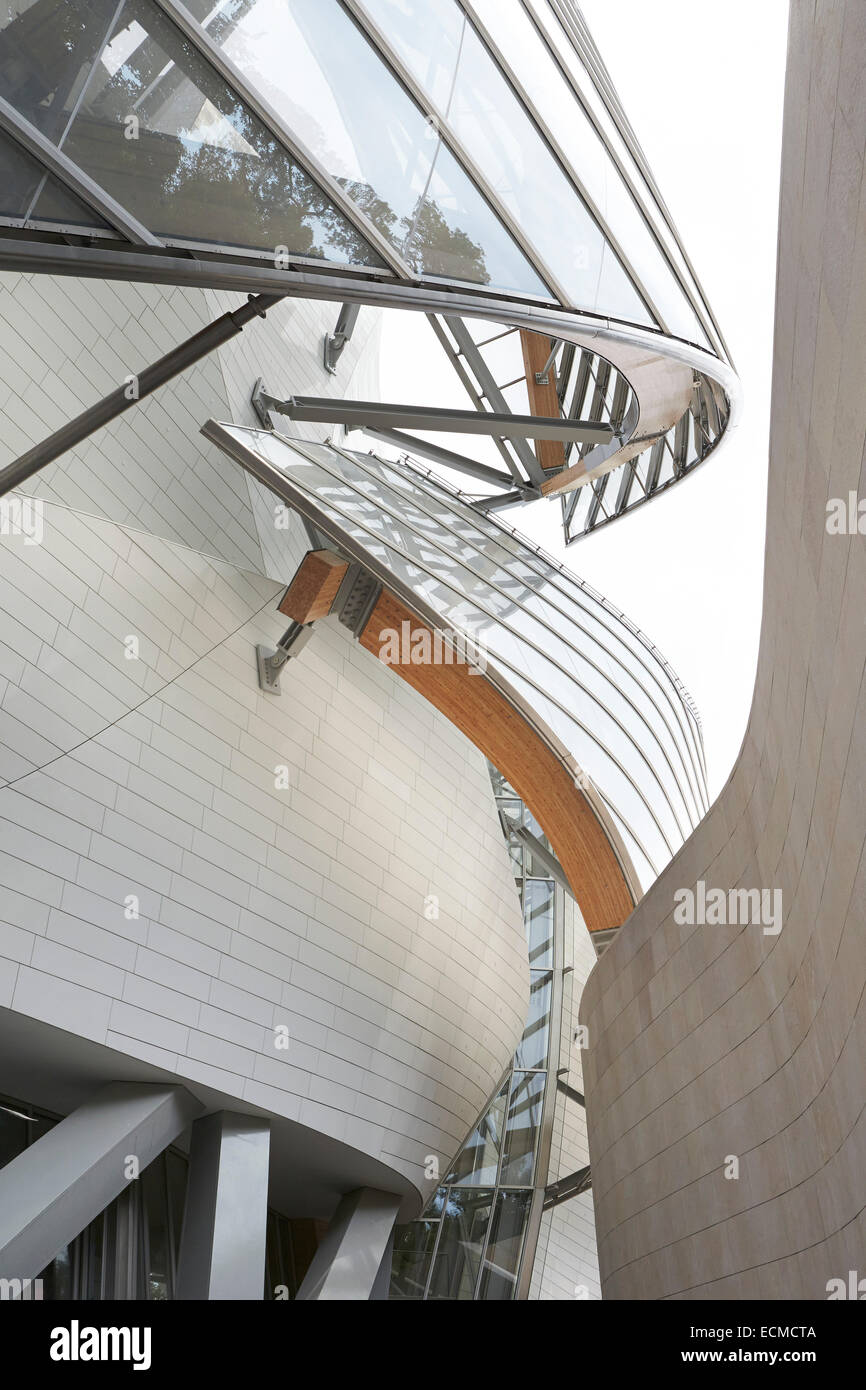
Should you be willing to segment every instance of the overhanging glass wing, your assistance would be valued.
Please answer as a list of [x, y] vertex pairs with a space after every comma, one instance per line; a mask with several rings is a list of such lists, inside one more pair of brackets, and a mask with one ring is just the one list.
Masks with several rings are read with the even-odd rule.
[[464, 634], [494, 672], [498, 671], [587, 772], [624, 839], [643, 886], [650, 884], [703, 815], [707, 806], [699, 726], [675, 678], [644, 641], [572, 575], [533, 550], [493, 518], [480, 515], [466, 499], [409, 467], [326, 445], [309, 444], [261, 430], [209, 425], [205, 432], [241, 462], [252, 453], [280, 471], [292, 503], [340, 547], [402, 591], [418, 597], [440, 627]]

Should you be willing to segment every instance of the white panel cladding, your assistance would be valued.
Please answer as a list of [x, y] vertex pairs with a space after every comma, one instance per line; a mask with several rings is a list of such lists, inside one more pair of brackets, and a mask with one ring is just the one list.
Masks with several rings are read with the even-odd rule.
[[[555, 1206], [542, 1217], [529, 1296], [534, 1300], [599, 1300], [601, 1295], [592, 1192], [588, 1192]], [[571, 898], [564, 894], [566, 960], [574, 966], [570, 974], [565, 974], [559, 1066], [562, 1079], [573, 1089], [583, 1094], [583, 1053], [574, 1036], [578, 1026], [578, 1008], [586, 981], [596, 962], [596, 953], [579, 911]], [[554, 1114], [548, 1184], [571, 1175], [590, 1163], [585, 1107], [558, 1090]]]
[[[246, 327], [244, 332], [46, 468], [27, 485], [30, 493], [215, 554], [243, 568], [263, 569], [262, 547], [251, 505], [248, 477], [199, 434], [208, 417], [257, 424], [249, 400], [255, 380], [262, 376], [272, 394], [377, 395], [379, 311], [362, 309], [353, 336], [342, 353], [336, 377], [323, 368], [323, 339], [335, 327], [340, 305], [289, 299]], [[244, 296], [201, 290], [1, 273], [0, 288], [0, 467], [6, 464], [120, 384], [133, 383], [134, 374], [244, 300]], [[290, 533], [272, 537], [273, 501], [268, 499], [259, 510], [270, 574], [291, 577], [304, 536], [296, 519]], [[325, 438], [330, 427], [285, 423], [287, 430], [315, 440]]]
[[[274, 643], [285, 622], [274, 609], [282, 584], [167, 540], [48, 502], [41, 545], [27, 545], [21, 535], [0, 536], [0, 727], [5, 785], [0, 791], [0, 1000], [19, 1011], [328, 1133], [388, 1163], [426, 1191], [422, 1168], [429, 1154], [447, 1163], [485, 1102], [521, 1034], [528, 997], [527, 961], [520, 916], [483, 758], [421, 698], [361, 649], [334, 619], [321, 623], [302, 657], [284, 669], [280, 700], [259, 693], [251, 654], [256, 642]], [[274, 1046], [279, 1026], [289, 1029], [288, 1051]], [[438, 898], [438, 919], [424, 914], [430, 894]], [[130, 635], [139, 640], [138, 659], [125, 657]], [[139, 918], [125, 918], [130, 895], [138, 899]], [[278, 764], [288, 768], [284, 790], [274, 785]]]

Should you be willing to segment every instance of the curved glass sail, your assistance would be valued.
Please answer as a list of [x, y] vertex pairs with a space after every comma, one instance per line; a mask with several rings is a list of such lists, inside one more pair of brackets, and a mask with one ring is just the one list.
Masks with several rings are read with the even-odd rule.
[[189, 6], [208, 34], [239, 67], [292, 130], [417, 272], [439, 278], [485, 284], [546, 296], [546, 288], [438, 134], [435, 126], [402, 88], [337, 0], [193, 0]]
[[[21, 14], [7, 12], [0, 20], [0, 95], [151, 232], [166, 240], [191, 240], [279, 255], [282, 247], [292, 255], [380, 267], [384, 262], [348, 219], [151, 0], [127, 0], [122, 6], [81, 0], [38, 0]], [[43, 210], [38, 199], [31, 215], [38, 220]]]
[[595, 785], [624, 840], [642, 884], [648, 887], [704, 814], [707, 805], [698, 726], [668, 668], [645, 645], [632, 633], [620, 632], [610, 610], [577, 580], [527, 547], [493, 518], [480, 515], [471, 503], [408, 466], [326, 445], [309, 444], [265, 431], [218, 425], [217, 443], [230, 440], [241, 463], [245, 451], [259, 455], [282, 472], [297, 508], [333, 541], [422, 600], [444, 627], [464, 633], [485, 656], [488, 671], [495, 669], [564, 745]]
[[[716, 450], [735, 416], [739, 392], [725, 343], [575, 0], [0, 0], [0, 269], [32, 265], [45, 273], [115, 278], [304, 297], [332, 282], [334, 300], [416, 310], [454, 322], [484, 316], [522, 332], [541, 355], [493, 393], [525, 381], [533, 414], [614, 421], [616, 438], [594, 449], [547, 449], [543, 468], [528, 445], [517, 445], [516, 483], [495, 505], [515, 506], [540, 489], [560, 501], [566, 544], [600, 528], [680, 482]], [[463, 348], [442, 343], [478, 411], [490, 408], [491, 393]], [[506, 429], [496, 443], [506, 463], [513, 442]]]

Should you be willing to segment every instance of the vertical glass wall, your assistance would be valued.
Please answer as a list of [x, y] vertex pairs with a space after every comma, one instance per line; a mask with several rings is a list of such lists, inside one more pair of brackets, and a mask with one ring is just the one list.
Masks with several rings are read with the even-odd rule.
[[505, 1077], [420, 1218], [396, 1231], [390, 1298], [395, 1299], [506, 1300], [516, 1297], [522, 1269], [532, 1266], [537, 1225], [548, 1170], [549, 1122], [556, 1091], [555, 1059], [559, 1046], [559, 975], [563, 967], [560, 922], [562, 891], [527, 845], [515, 840], [510, 831], [524, 826], [549, 850], [549, 844], [537, 822], [501, 774], [491, 768], [491, 777], [524, 916], [531, 977], [529, 1013], [524, 1033]]

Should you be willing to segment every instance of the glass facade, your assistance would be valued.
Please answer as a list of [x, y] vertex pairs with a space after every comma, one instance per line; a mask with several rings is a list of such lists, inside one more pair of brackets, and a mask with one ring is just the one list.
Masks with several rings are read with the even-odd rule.
[[[714, 451], [726, 432], [738, 394], [732, 363], [697, 278], [580, 13], [570, 0], [204, 0], [0, 0], [0, 270], [8, 240], [15, 271], [32, 236], [44, 271], [149, 280], [163, 260], [167, 282], [304, 295], [312, 273], [332, 275], [363, 302], [441, 312], [443, 287], [456, 291], [452, 314], [472, 315], [486, 299], [492, 316], [545, 335], [576, 359], [571, 404], [561, 395], [553, 414], [613, 426], [613, 438], [544, 471], [531, 459], [506, 505], [514, 505], [565, 469], [560, 499], [568, 544], [679, 482]], [[585, 367], [603, 389], [579, 390]], [[67, 252], [50, 258], [46, 248], [59, 242]]]
[[[606, 82], [582, 51], [581, 26], [569, 26], [547, 0], [506, 5], [490, 0], [188, 0], [0, 0], [0, 94], [24, 124], [4, 125], [0, 217], [34, 227], [55, 223], [105, 231], [98, 195], [100, 189], [166, 245], [200, 245], [224, 254], [272, 255], [279, 246], [295, 257], [383, 269], [547, 299], [581, 311], [675, 335], [724, 357], [706, 302]], [[97, 198], [86, 204], [34, 160], [27, 128], [33, 129], [97, 184]]]
[[579, 580], [466, 499], [413, 467], [327, 445], [307, 444], [262, 430], [208, 425], [208, 435], [241, 462], [257, 456], [279, 471], [281, 494], [346, 553], [356, 557], [395, 590], [422, 600], [436, 626], [465, 634], [485, 657], [488, 678], [503, 677], [589, 776], [623, 838], [641, 884], [647, 888], [705, 813], [707, 800], [700, 728], [692, 707], [673, 674], [644, 639]]
[[530, 966], [530, 1008], [524, 1033], [508, 1072], [419, 1220], [397, 1228], [390, 1295], [392, 1299], [504, 1300], [515, 1298], [523, 1260], [531, 1268], [537, 1219], [528, 1238], [533, 1207], [538, 1219], [547, 1178], [548, 1120], [555, 1100], [559, 1042], [560, 1022], [553, 1003], [562, 993], [555, 985], [565, 966], [561, 929], [561, 888], [545, 874], [531, 848], [510, 836], [511, 829], [526, 825], [547, 849], [551, 848], [527, 809], [502, 776], [491, 767], [491, 777], [523, 909]]

